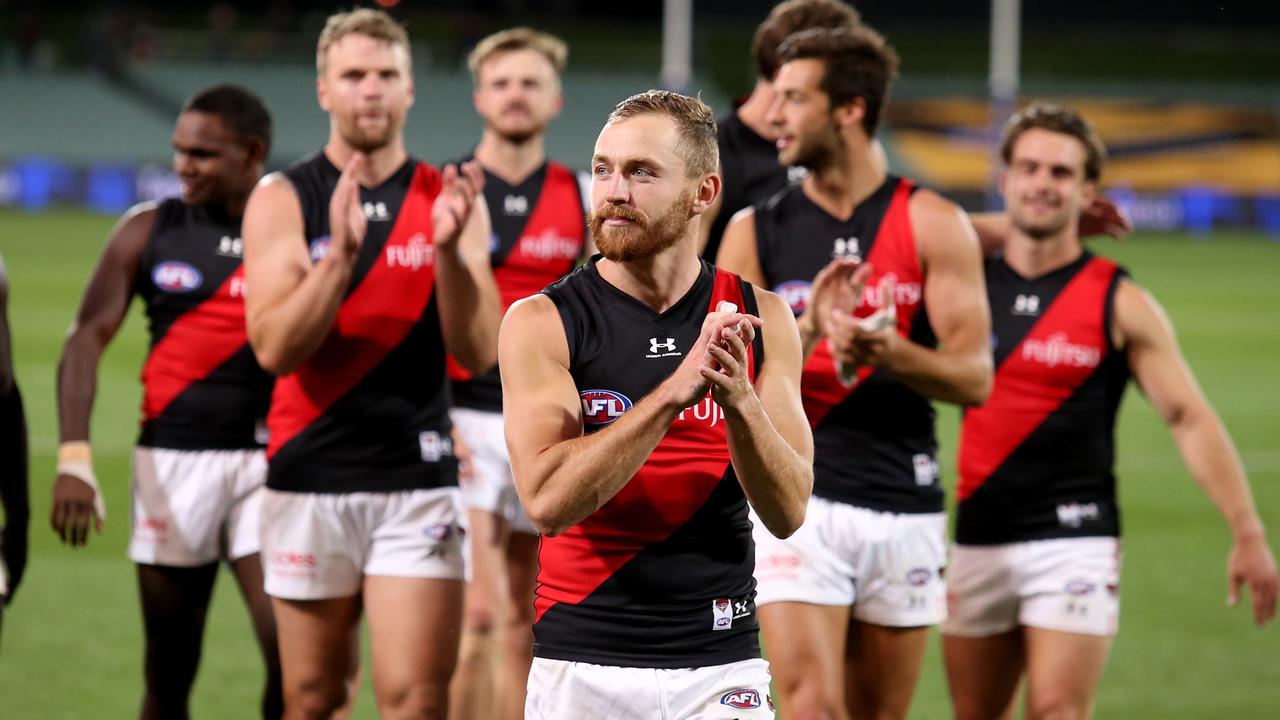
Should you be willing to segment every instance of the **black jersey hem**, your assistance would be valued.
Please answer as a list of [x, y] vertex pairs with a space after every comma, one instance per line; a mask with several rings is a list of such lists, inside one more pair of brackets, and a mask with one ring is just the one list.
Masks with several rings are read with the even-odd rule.
[[945, 499], [940, 490], [936, 499], [925, 499], [913, 496], [905, 496], [898, 498], [877, 498], [832, 491], [826, 488], [820, 488], [816, 482], [811, 495], [830, 501], [874, 511], [898, 514], [933, 514], [945, 512]]
[[674, 656], [668, 655], [648, 655], [641, 653], [612, 653], [553, 647], [535, 643], [534, 657], [571, 662], [580, 662], [608, 666], [636, 668], [673, 669], [703, 668], [761, 658], [759, 642], [753, 636], [751, 644], [743, 643], [741, 647], [724, 648], [713, 652]]
[[255, 440], [255, 431], [252, 426], [245, 432], [228, 433], [186, 432], [169, 428], [159, 428], [147, 423], [140, 431], [136, 445], [143, 447], [191, 451], [208, 450], [229, 450], [264, 449], [265, 445]]
[[292, 492], [343, 494], [359, 492], [387, 492], [454, 487], [458, 485], [456, 463], [379, 468], [375, 467], [345, 467], [308, 463], [290, 462], [282, 466], [279, 462], [271, 461], [268, 465], [266, 485], [269, 489]]

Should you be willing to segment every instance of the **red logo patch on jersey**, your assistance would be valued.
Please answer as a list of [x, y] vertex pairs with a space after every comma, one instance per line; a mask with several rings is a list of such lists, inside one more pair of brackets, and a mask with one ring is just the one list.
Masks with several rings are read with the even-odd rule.
[[601, 389], [593, 389], [580, 392], [584, 424], [589, 425], [601, 426], [609, 424], [616, 420], [626, 411], [632, 407], [632, 401], [624, 395], [613, 391]]
[[761, 703], [760, 694], [755, 689], [738, 689], [725, 694], [721, 700], [721, 704], [738, 709], [756, 709], [761, 707]]

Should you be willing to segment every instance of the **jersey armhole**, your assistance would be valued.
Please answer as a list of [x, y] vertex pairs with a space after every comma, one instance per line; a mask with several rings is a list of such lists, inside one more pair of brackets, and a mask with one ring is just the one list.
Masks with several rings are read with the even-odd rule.
[[571, 373], [576, 366], [578, 352], [577, 335], [575, 325], [573, 321], [571, 309], [558, 294], [543, 290], [542, 294], [550, 298], [556, 308], [564, 331], [569, 359], [569, 370]]
[[1119, 352], [1124, 349], [1115, 345], [1114, 321], [1115, 312], [1114, 304], [1120, 282], [1129, 277], [1128, 269], [1117, 265], [1108, 284], [1105, 298], [1104, 307], [1103, 329], [1108, 349], [1112, 352]]
[[[739, 277], [740, 290], [744, 305], [743, 312], [759, 317], [760, 313], [757, 299], [755, 293], [755, 287], [749, 282]], [[757, 333], [752, 343], [754, 376], [758, 377], [765, 358], [765, 353], [763, 337], [764, 329], [763, 326]]]

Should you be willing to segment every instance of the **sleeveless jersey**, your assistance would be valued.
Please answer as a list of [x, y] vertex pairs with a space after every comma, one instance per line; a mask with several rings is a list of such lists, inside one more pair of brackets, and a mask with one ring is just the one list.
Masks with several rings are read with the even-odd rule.
[[259, 367], [247, 340], [243, 302], [244, 286], [240, 226], [221, 207], [188, 205], [173, 197], [160, 203], [155, 210], [155, 223], [142, 252], [133, 287], [144, 303], [150, 338], [149, 351], [140, 377], [144, 388], [139, 445], [188, 450], [254, 448], [265, 444], [265, 421], [273, 378]]
[[988, 260], [985, 274], [993, 319], [995, 372], [992, 394], [984, 406], [965, 410], [958, 465], [957, 542], [964, 544], [992, 544], [1051, 538], [1119, 535], [1120, 527], [1113, 472], [1115, 418], [1130, 374], [1125, 354], [1114, 346], [1111, 332], [1114, 295], [1118, 281], [1127, 274], [1112, 262], [1086, 252], [1076, 262], [1033, 280], [1020, 277], [1000, 258]]
[[[491, 264], [504, 311], [518, 300], [537, 293], [572, 270], [583, 249], [586, 233], [582, 200], [577, 179], [570, 169], [549, 161], [519, 185], [511, 185], [486, 170], [484, 194], [492, 221]], [[500, 374], [497, 366], [484, 375], [474, 377], [451, 359], [449, 366], [453, 387], [453, 402], [456, 406], [501, 413], [502, 403]]]
[[[361, 188], [360, 195], [368, 224], [349, 285], [328, 335], [318, 350], [293, 372], [277, 381], [269, 419], [270, 430], [268, 487], [306, 492], [390, 491], [456, 485], [456, 464], [450, 437], [444, 348], [434, 291], [435, 271], [431, 210], [442, 185], [438, 169], [411, 159], [377, 188]], [[322, 152], [286, 171], [300, 201], [312, 260], [317, 263], [329, 249], [329, 200], [341, 173]]]
[[[851, 387], [840, 380], [828, 341], [823, 339], [806, 360], [802, 378], [802, 397], [815, 438], [814, 494], [835, 501], [886, 512], [927, 513], [943, 511], [943, 492], [938, 482], [933, 408], [929, 401], [882, 371], [869, 367], [860, 368]], [[907, 206], [916, 186], [911, 181], [891, 176], [844, 221], [833, 217], [811, 201], [800, 186], [790, 187], [755, 209], [755, 225], [760, 263], [769, 287], [788, 301], [797, 317], [804, 312], [813, 277], [836, 256], [859, 257], [875, 268], [854, 315], [864, 318], [879, 309], [881, 300], [878, 284], [886, 275], [894, 278], [899, 335], [929, 348], [936, 345], [924, 306], [924, 280]]]
[[803, 177], [803, 169], [789, 169], [779, 163], [776, 145], [758, 134], [739, 119], [735, 111], [720, 120], [717, 131], [723, 186], [722, 206], [713, 224], [703, 256], [709, 261], [715, 262], [724, 231], [735, 213], [742, 209], [766, 200], [787, 187], [794, 177]]
[[[729, 460], [723, 412], [709, 394], [679, 415], [639, 471], [618, 494], [596, 512], [558, 536], [541, 539], [534, 628], [536, 657], [616, 666], [669, 668], [710, 666], [759, 657], [754, 601], [754, 547], [745, 496]], [[700, 276], [683, 298], [661, 314], [603, 280], [595, 267], [599, 257], [544, 291], [556, 304], [566, 331], [571, 373], [582, 400], [584, 433], [600, 432], [672, 374], [700, 335], [703, 319], [722, 299], [733, 303], [742, 311], [758, 315], [753, 288], [735, 276], [703, 263]], [[750, 350], [749, 372], [754, 379], [763, 360], [763, 337], [758, 335]]]

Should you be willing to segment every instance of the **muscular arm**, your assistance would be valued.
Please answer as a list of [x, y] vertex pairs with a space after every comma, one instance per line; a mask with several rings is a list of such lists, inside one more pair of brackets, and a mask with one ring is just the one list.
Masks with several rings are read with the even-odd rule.
[[[118, 331], [132, 297], [142, 254], [155, 222], [156, 210], [153, 204], [144, 204], [129, 210], [114, 229], [87, 286], [74, 322], [65, 342], [58, 369], [57, 390], [60, 442], [65, 443], [87, 443], [92, 409], [96, 393], [97, 372], [102, 352]], [[51, 512], [51, 525], [64, 542], [80, 545], [87, 541], [91, 520], [100, 531], [104, 505], [93, 484], [86, 444], [82, 444], [85, 476], [59, 472], [55, 480]]]
[[506, 436], [516, 489], [531, 520], [543, 535], [555, 536], [583, 520], [613, 498], [640, 469], [680, 411], [705, 395], [707, 384], [697, 369], [708, 364], [706, 343], [725, 323], [707, 323], [699, 340], [675, 373], [613, 423], [593, 434], [583, 435], [580, 397], [569, 370], [567, 342], [557, 309], [549, 298], [538, 294], [512, 305], [503, 322], [499, 342], [505, 416], [521, 420], [506, 424]]
[[1255, 620], [1260, 626], [1274, 615], [1277, 589], [1276, 567], [1239, 457], [1227, 431], [1198, 386], [1181, 353], [1171, 325], [1159, 304], [1139, 287], [1124, 279], [1118, 288], [1115, 300], [1116, 328], [1134, 377], [1172, 434], [1190, 474], [1203, 489], [1225, 519], [1233, 535], [1233, 546], [1228, 569], [1231, 579], [1230, 592], [1233, 604], [1242, 580], [1252, 586]]
[[156, 213], [154, 204], [143, 204], [131, 209], [120, 221], [112, 233], [84, 292], [75, 320], [65, 341], [58, 369], [57, 389], [60, 441], [88, 440], [90, 418], [96, 391], [96, 376], [101, 354], [120, 328], [134, 291], [134, 283], [147, 239], [154, 225]]
[[492, 368], [497, 359], [498, 333], [502, 315], [500, 299], [490, 265], [489, 239], [491, 231], [487, 206], [481, 196], [474, 201], [472, 211], [457, 242], [437, 254], [436, 271], [437, 297], [442, 333], [447, 350], [465, 369], [474, 374], [482, 374]]
[[[318, 349], [329, 332], [351, 278], [359, 243], [345, 247], [335, 232], [326, 256], [313, 265], [309, 256], [300, 202], [292, 185], [283, 174], [275, 173], [264, 178], [249, 198], [242, 225], [245, 251], [244, 264], [247, 291], [245, 297], [246, 321], [249, 340], [259, 364], [273, 374], [284, 375], [293, 371]], [[358, 186], [346, 170], [333, 195], [340, 200], [359, 202]]]
[[[801, 402], [800, 379], [803, 362], [799, 337], [790, 308], [775, 294], [758, 290], [757, 295], [764, 330], [765, 360], [751, 392], [741, 392], [742, 402], [734, 403], [717, 388], [713, 390], [726, 413], [728, 445], [733, 465], [748, 500], [768, 530], [777, 537], [786, 538], [801, 526], [812, 487], [813, 439]], [[731, 338], [742, 352], [745, 361], [745, 349], [739, 339]]]
[[3, 509], [5, 521], [0, 539], [0, 549], [9, 574], [9, 592], [6, 600], [11, 599], [23, 575], [27, 558], [27, 542], [30, 516], [27, 430], [20, 393], [14, 377], [7, 311], [8, 290], [7, 275], [2, 261], [0, 261], [0, 423], [6, 430], [0, 438], [0, 505]]
[[909, 209], [925, 274], [924, 296], [930, 322], [939, 341], [937, 351], [899, 337], [893, 351], [883, 364], [892, 374], [921, 395], [963, 405], [980, 405], [990, 393], [993, 370], [989, 346], [990, 318], [978, 244], [972, 228], [959, 208], [929, 191], [920, 190], [913, 195]]

